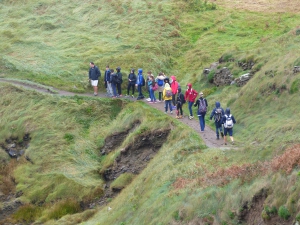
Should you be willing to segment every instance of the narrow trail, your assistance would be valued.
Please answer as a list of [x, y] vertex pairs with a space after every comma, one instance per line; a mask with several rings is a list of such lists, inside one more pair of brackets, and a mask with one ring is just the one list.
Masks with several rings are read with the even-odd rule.
[[[195, 117], [194, 119], [190, 120], [187, 115], [183, 115], [185, 116], [179, 120], [194, 129], [201, 137], [205, 143], [207, 147], [212, 148], [218, 148], [224, 150], [234, 149], [237, 148], [230, 145], [224, 145], [222, 139], [217, 140], [216, 137], [215, 130], [213, 130], [206, 124], [204, 132], [200, 132], [200, 126], [198, 118]], [[82, 94], [65, 91], [54, 88], [41, 85], [32, 83], [28, 83], [20, 81], [13, 80], [2, 78], [0, 78], [0, 82], [9, 83], [19, 87], [22, 87], [28, 89], [37, 91], [41, 93], [45, 93], [53, 95], [66, 96], [76, 96], [74, 95], [81, 96], [94, 97], [92, 93], [84, 93]], [[164, 102], [153, 104], [148, 104], [151, 106], [155, 108], [164, 112]], [[98, 97], [106, 98], [105, 93], [100, 93], [94, 98], [100, 98]], [[167, 114], [175, 119], [176, 114], [174, 110], [173, 114]], [[209, 125], [214, 126], [214, 124], [211, 120]], [[187, 108], [187, 103], [182, 107]], [[210, 112], [208, 112], [206, 116], [210, 116]], [[148, 101], [142, 100], [147, 104]], [[120, 98], [126, 98], [125, 96]]]

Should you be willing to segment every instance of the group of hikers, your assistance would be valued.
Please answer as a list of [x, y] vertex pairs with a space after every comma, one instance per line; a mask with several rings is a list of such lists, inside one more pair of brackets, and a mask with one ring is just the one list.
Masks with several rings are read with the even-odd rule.
[[[135, 97], [135, 89], [138, 90], [137, 100], [145, 99], [142, 90], [144, 86], [145, 86], [149, 96], [146, 100], [151, 104], [164, 101], [165, 105], [165, 112], [167, 114], [169, 110], [172, 115], [174, 110], [176, 110], [176, 118], [180, 119], [183, 118], [183, 112], [182, 107], [187, 101], [190, 120], [194, 118], [192, 107], [197, 107], [197, 114], [200, 124], [200, 132], [204, 132], [205, 126], [205, 116], [207, 112], [208, 103], [204, 96], [203, 92], [199, 92], [199, 97], [197, 100], [198, 92], [192, 88], [192, 84], [188, 83], [186, 92], [183, 94], [180, 86], [175, 76], [167, 77], [164, 73], [160, 72], [155, 78], [151, 71], [146, 72], [148, 77], [144, 78], [142, 69], [140, 68], [137, 75], [135, 73], [135, 69], [132, 68], [127, 78], [128, 83], [127, 86], [127, 93], [124, 97]], [[234, 144], [233, 133], [233, 125], [236, 121], [229, 108], [225, 110], [222, 108], [220, 102], [216, 102], [216, 104], [210, 115], [210, 120], [214, 119], [216, 130], [216, 136], [219, 140], [221, 135], [226, 146], [227, 144], [226, 136], [229, 134], [232, 144]], [[106, 95], [113, 98], [122, 97], [122, 92], [121, 85], [123, 82], [123, 77], [120, 66], [116, 68], [116, 72], [107, 65], [104, 76], [104, 84], [107, 91]], [[89, 79], [94, 90], [94, 95], [98, 96], [98, 81], [101, 74], [100, 69], [92, 62], [90, 62]], [[158, 92], [158, 100], [155, 96], [155, 92]]]

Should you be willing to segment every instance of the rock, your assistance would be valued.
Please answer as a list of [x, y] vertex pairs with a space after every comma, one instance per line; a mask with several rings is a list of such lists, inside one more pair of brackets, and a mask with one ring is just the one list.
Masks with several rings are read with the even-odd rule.
[[9, 156], [13, 158], [17, 158], [18, 154], [19, 153], [15, 150], [10, 149], [8, 152]]
[[230, 85], [233, 80], [233, 77], [229, 69], [225, 67], [223, 67], [223, 68], [217, 71], [214, 76], [213, 83], [218, 86]]
[[234, 81], [236, 84], [236, 85], [240, 87], [244, 85], [250, 80], [253, 75], [251, 73], [247, 73], [240, 76], [240, 77], [235, 79]]
[[300, 66], [294, 66], [293, 73], [299, 73], [300, 71]]

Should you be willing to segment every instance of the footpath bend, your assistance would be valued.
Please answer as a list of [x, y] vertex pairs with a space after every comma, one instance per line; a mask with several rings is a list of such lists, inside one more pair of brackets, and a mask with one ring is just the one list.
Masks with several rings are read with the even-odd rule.
[[[217, 140], [216, 137], [215, 130], [212, 129], [206, 124], [204, 132], [200, 132], [200, 126], [198, 118], [195, 115], [195, 118], [191, 120], [188, 117], [188, 115], [184, 115], [182, 119], [177, 119], [194, 129], [201, 137], [205, 143], [207, 147], [212, 148], [219, 148], [223, 150], [227, 150], [237, 148], [229, 145], [225, 146], [222, 139]], [[106, 98], [105, 93], [99, 93], [98, 96], [93, 96], [93, 93], [85, 93], [81, 94], [60, 90], [54, 88], [41, 85], [32, 83], [28, 83], [20, 81], [13, 80], [2, 78], [0, 78], [0, 82], [10, 83], [16, 86], [37, 91], [41, 93], [45, 93], [54, 95], [65, 96], [76, 96], [74, 95], [82, 96], [86, 96], [98, 98], [101, 97]], [[164, 112], [164, 102], [160, 102], [153, 104], [148, 104], [155, 108]], [[168, 115], [172, 117], [176, 120], [176, 114], [174, 110], [173, 114], [168, 113]], [[213, 121], [209, 121], [210, 126], [214, 127]], [[143, 101], [147, 104], [149, 103], [144, 99], [138, 101]], [[211, 115], [209, 111], [206, 116]], [[183, 108], [188, 107], [184, 104]], [[127, 98], [125, 97], [119, 97], [122, 98]], [[133, 99], [136, 100], [136, 98]]]

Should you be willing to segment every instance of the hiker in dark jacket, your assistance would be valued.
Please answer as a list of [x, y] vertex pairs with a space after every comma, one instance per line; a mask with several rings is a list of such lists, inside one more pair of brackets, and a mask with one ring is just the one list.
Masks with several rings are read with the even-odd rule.
[[89, 81], [90, 81], [92, 86], [93, 86], [94, 91], [94, 95], [95, 97], [98, 93], [98, 80], [101, 75], [101, 73], [98, 67], [93, 64], [95, 63], [91, 62], [90, 61], [89, 77]]
[[110, 81], [112, 88], [113, 93], [112, 97], [114, 98], [118, 97], [116, 88], [117, 86], [117, 74], [113, 72], [115, 71], [112, 69], [111, 70]]
[[207, 100], [203, 97], [203, 93], [201, 91], [199, 95], [201, 97], [196, 101], [197, 102], [193, 105], [198, 108], [197, 112], [200, 124], [200, 132], [204, 132], [205, 124], [205, 117], [207, 110], [208, 105]]
[[[177, 93], [177, 97], [176, 104], [177, 114], [176, 118], [179, 119], [180, 119], [184, 116], [183, 115], [182, 107], [185, 102], [185, 99], [180, 87], [178, 87]], [[180, 112], [180, 116], [179, 114]]]
[[233, 124], [237, 123], [233, 115], [230, 114], [230, 108], [226, 108], [225, 113], [222, 119], [222, 123], [224, 126], [224, 144], [227, 145], [226, 139], [227, 133], [229, 134], [232, 144], [234, 144], [233, 131]]
[[119, 67], [117, 67], [116, 70], [117, 80], [116, 84], [118, 92], [118, 96], [122, 97], [120, 96], [122, 96], [121, 85], [123, 81], [122, 78], [121, 68]]
[[129, 96], [130, 87], [132, 90], [132, 98], [134, 98], [135, 88], [136, 80], [137, 78], [134, 72], [136, 71], [133, 69], [131, 69], [131, 71], [129, 75], [128, 76], [128, 83], [127, 92], [127, 96]]
[[215, 104], [216, 107], [212, 110], [210, 117], [210, 119], [211, 121], [213, 117], [214, 119], [216, 130], [216, 136], [218, 140], [219, 138], [219, 130], [222, 137], [223, 138], [224, 136], [222, 128], [222, 119], [225, 113], [223, 108], [221, 108], [221, 106], [220, 102], [217, 101]]
[[110, 78], [111, 74], [111, 72], [108, 65], [107, 64], [106, 69], [104, 76], [104, 79], [105, 87], [107, 91], [107, 94], [106, 95], [110, 97], [114, 96], [113, 95], [113, 91], [112, 90]]

